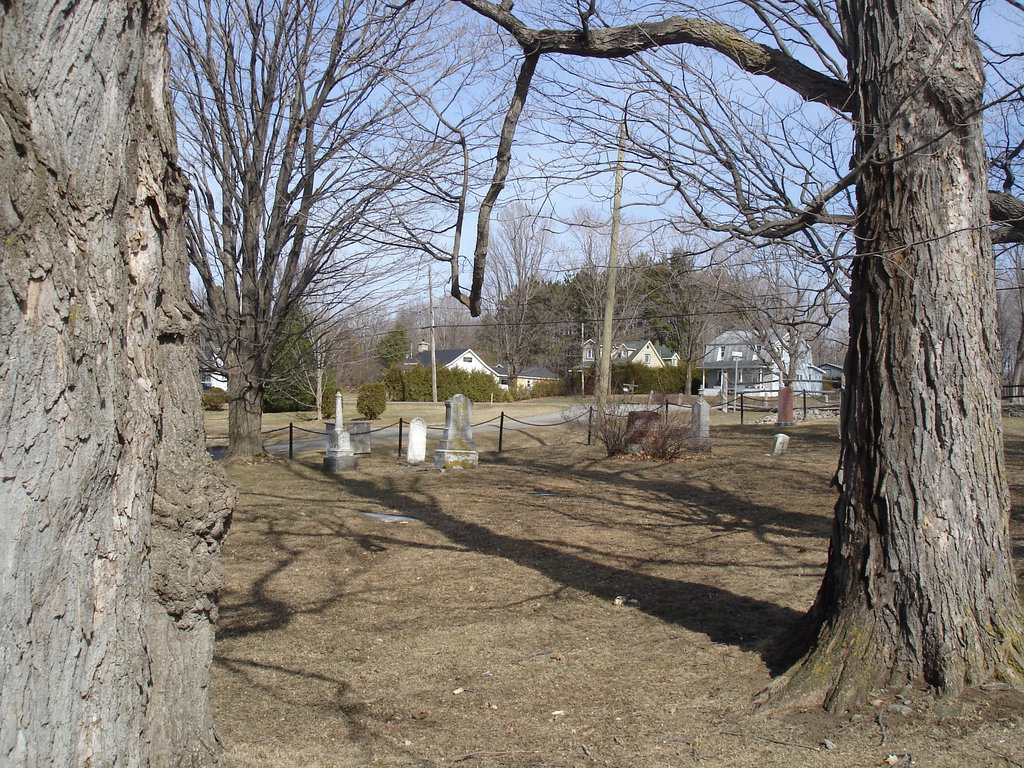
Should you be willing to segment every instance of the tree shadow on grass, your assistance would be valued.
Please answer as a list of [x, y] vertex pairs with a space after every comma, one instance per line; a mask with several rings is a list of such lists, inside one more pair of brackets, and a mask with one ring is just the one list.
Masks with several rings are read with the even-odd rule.
[[740, 595], [716, 586], [665, 578], [600, 562], [584, 556], [581, 548], [572, 542], [551, 539], [543, 542], [506, 535], [480, 523], [459, 519], [445, 512], [437, 500], [411, 489], [399, 488], [389, 479], [374, 480], [360, 478], [345, 480], [344, 487], [350, 494], [401, 509], [415, 509], [415, 517], [443, 535], [454, 544], [487, 556], [505, 558], [542, 574], [558, 584], [610, 601], [620, 597], [635, 601], [638, 609], [657, 618], [706, 635], [714, 642], [731, 645], [759, 653], [771, 672], [777, 674], [786, 669], [793, 660], [792, 651], [782, 650], [790, 644], [774, 642], [780, 635], [791, 632], [802, 626], [806, 614], [770, 602]]

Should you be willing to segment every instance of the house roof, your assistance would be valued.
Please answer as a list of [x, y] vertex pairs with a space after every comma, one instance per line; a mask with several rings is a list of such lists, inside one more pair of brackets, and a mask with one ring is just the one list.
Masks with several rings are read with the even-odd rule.
[[[442, 367], [446, 367], [459, 360], [466, 355], [472, 355], [483, 365], [490, 367], [481, 357], [478, 353], [474, 352], [471, 348], [455, 349], [435, 350], [435, 359], [438, 366]], [[429, 350], [425, 351], [419, 352], [408, 358], [404, 361], [403, 365], [411, 366], [418, 365], [425, 367], [429, 367], [431, 363], [431, 358]]]
[[[462, 349], [450, 349], [448, 350], [435, 350], [435, 358], [437, 365], [442, 366], [448, 365], [456, 360], [470, 350]], [[425, 351], [419, 352], [406, 359], [403, 364], [411, 366], [418, 365], [425, 367], [429, 367], [431, 363], [431, 355], [429, 350]]]
[[[519, 370], [518, 378], [543, 379], [549, 379], [553, 380], [559, 377], [550, 370], [543, 367], [524, 367]], [[507, 367], [503, 364], [499, 364], [493, 367], [501, 376], [506, 376], [508, 372]]]
[[653, 347], [662, 360], [669, 360], [678, 355], [666, 346], [655, 343], [648, 340], [631, 340], [620, 342], [617, 346], [622, 347], [630, 352], [630, 357], [633, 357], [648, 345]]
[[[769, 365], [767, 354], [757, 352], [760, 344], [751, 338], [750, 334], [740, 331], [730, 331], [719, 335], [707, 346], [702, 365], [705, 369], [712, 368], [732, 368], [738, 364], [741, 367], [765, 367]], [[719, 359], [718, 350], [724, 347], [724, 355]]]

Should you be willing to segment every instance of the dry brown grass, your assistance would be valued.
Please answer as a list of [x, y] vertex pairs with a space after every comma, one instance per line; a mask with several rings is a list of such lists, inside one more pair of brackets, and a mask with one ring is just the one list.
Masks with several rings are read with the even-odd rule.
[[[511, 438], [499, 458], [490, 437], [481, 439], [481, 468], [447, 473], [401, 465], [391, 453], [364, 458], [357, 473], [329, 478], [318, 471], [319, 457], [228, 467], [241, 497], [224, 552], [226, 576], [212, 698], [230, 766], [351, 766], [630, 766], [882, 766], [890, 755], [912, 754], [917, 766], [1023, 765], [1021, 698], [1005, 692], [972, 690], [956, 703], [934, 703], [922, 689], [903, 693], [914, 712], [908, 716], [887, 710], [897, 693], [878, 692], [883, 703], [836, 717], [813, 711], [755, 712], [750, 701], [784, 665], [778, 649], [814, 596], [822, 574], [834, 494], [827, 485], [838, 453], [834, 421], [795, 427], [789, 454], [769, 458], [773, 427], [714, 426], [714, 453], [665, 464], [603, 458], [602, 447], [580, 445], [580, 433], [554, 429]], [[1017, 505], [1024, 491], [1024, 427], [1010, 419], [1007, 442], [1008, 468]], [[1013, 523], [1018, 558], [1024, 554], [1019, 505]], [[385, 522], [366, 513], [408, 516], [415, 522]]]

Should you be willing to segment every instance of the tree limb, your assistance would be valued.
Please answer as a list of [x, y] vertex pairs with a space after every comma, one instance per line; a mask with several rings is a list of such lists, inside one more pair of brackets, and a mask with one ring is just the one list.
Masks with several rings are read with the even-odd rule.
[[999, 223], [1007, 225], [993, 231], [992, 236], [993, 242], [1002, 243], [1024, 242], [1024, 201], [1008, 193], [989, 190], [988, 194], [990, 210], [990, 217], [993, 223]]
[[581, 30], [534, 30], [500, 6], [486, 0], [459, 0], [462, 4], [492, 20], [512, 35], [526, 54], [558, 53], [586, 57], [611, 59], [627, 57], [642, 51], [669, 45], [686, 44], [713, 50], [727, 57], [747, 73], [767, 76], [797, 93], [806, 100], [824, 104], [842, 112], [851, 112], [851, 94], [848, 84], [818, 72], [779, 50], [756, 42], [726, 24], [698, 18], [673, 17], [656, 22], [639, 23], [621, 27]]

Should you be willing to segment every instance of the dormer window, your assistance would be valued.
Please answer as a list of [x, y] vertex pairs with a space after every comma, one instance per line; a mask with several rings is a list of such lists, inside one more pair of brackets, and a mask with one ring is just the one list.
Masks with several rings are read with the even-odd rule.
[[725, 346], [719, 346], [717, 354], [717, 361], [722, 361], [725, 357]]

